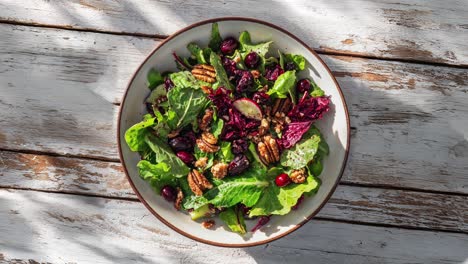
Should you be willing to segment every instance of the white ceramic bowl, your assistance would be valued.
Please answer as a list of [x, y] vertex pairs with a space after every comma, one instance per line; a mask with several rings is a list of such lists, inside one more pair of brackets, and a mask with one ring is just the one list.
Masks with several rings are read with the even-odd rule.
[[[146, 59], [137, 70], [130, 82], [121, 104], [118, 127], [118, 138], [120, 157], [129, 181], [142, 203], [161, 221], [176, 231], [195, 240], [214, 245], [233, 247], [254, 246], [273, 241], [295, 230], [304, 224], [322, 208], [333, 192], [339, 182], [345, 166], [348, 153], [350, 133], [348, 112], [343, 95], [338, 84], [328, 68], [315, 52], [299, 39], [283, 29], [271, 24], [253, 19], [241, 18], [220, 18], [199, 22], [177, 32], [161, 43]], [[280, 50], [287, 53], [301, 54], [308, 60], [307, 69], [301, 74], [311, 77], [331, 98], [332, 105], [330, 110], [323, 119], [315, 123], [322, 132], [330, 148], [330, 155], [324, 159], [324, 169], [320, 177], [322, 184], [318, 191], [314, 196], [306, 198], [299, 208], [284, 216], [273, 216], [268, 224], [258, 231], [247, 235], [243, 237], [228, 230], [220, 220], [216, 221], [216, 228], [212, 230], [204, 229], [199, 223], [192, 221], [188, 215], [175, 210], [172, 204], [163, 200], [161, 196], [155, 194], [147, 182], [139, 177], [136, 165], [140, 158], [138, 154], [130, 151], [124, 139], [125, 131], [131, 126], [141, 120], [143, 115], [146, 111], [143, 103], [149, 92], [146, 85], [146, 75], [152, 67], [162, 72], [169, 70], [176, 71], [174, 60], [171, 55], [173, 51], [182, 56], [189, 56], [186, 45], [191, 42], [196, 42], [203, 46], [207, 46], [210, 36], [212, 22], [218, 22], [221, 35], [238, 37], [239, 33], [245, 30], [249, 31], [253, 42], [274, 41], [270, 50]], [[255, 221], [247, 221], [247, 227], [253, 226]]]

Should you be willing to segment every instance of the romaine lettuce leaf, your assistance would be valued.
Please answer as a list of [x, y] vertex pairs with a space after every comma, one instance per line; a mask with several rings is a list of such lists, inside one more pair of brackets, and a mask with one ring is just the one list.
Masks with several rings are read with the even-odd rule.
[[296, 98], [296, 91], [295, 86], [296, 78], [295, 71], [286, 71], [278, 77], [273, 86], [267, 93], [268, 94], [276, 98], [286, 98], [289, 94], [294, 104], [296, 104], [297, 99]]
[[284, 150], [281, 156], [280, 161], [282, 166], [289, 167], [293, 169], [300, 169], [306, 166], [314, 157], [318, 150], [321, 139], [319, 135], [312, 135], [311, 137], [307, 137], [304, 135], [302, 140], [297, 143], [292, 148]]
[[169, 123], [168, 125], [174, 130], [180, 128], [182, 128], [196, 120], [198, 115], [210, 102], [201, 89], [195, 89], [191, 87], [183, 87], [177, 85], [169, 91], [167, 95], [168, 100], [171, 110], [175, 112], [177, 122], [174, 124]]
[[241, 210], [236, 206], [237, 207], [229, 208], [219, 214], [220, 219], [225, 222], [228, 227], [234, 232], [238, 233], [242, 235], [246, 233], [246, 227], [242, 210]]
[[270, 215], [284, 215], [290, 212], [291, 207], [295, 205], [302, 194], [307, 193], [319, 187], [319, 183], [313, 176], [308, 176], [305, 183], [299, 184], [291, 184], [285, 187], [279, 187], [275, 184], [271, 184], [265, 189], [263, 194], [256, 204], [251, 208], [249, 215], [251, 217], [255, 216]]
[[147, 144], [146, 144], [144, 139], [145, 135], [149, 133], [147, 128], [153, 126], [155, 123], [155, 118], [153, 118], [148, 114], [144, 116], [144, 120], [134, 125], [127, 130], [125, 134], [125, 139], [127, 143], [127, 144], [132, 151], [143, 151], [147, 148]]
[[169, 167], [171, 174], [175, 177], [180, 177], [187, 176], [189, 172], [189, 167], [181, 160], [177, 157], [169, 146], [163, 141], [150, 133], [145, 135], [144, 141], [151, 149], [156, 155], [156, 162], [157, 164], [161, 163], [165, 163], [165, 166]]

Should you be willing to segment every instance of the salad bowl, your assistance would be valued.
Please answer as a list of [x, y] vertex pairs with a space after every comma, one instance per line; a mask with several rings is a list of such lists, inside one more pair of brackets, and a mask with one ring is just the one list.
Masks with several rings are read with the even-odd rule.
[[[182, 235], [207, 244], [229, 247], [243, 247], [260, 245], [282, 237], [296, 230], [303, 225], [319, 212], [333, 193], [344, 171], [349, 150], [350, 132], [349, 117], [344, 97], [338, 84], [329, 69], [316, 53], [298, 38], [282, 28], [256, 19], [229, 17], [207, 20], [193, 24], [175, 33], [166, 39], [151, 52], [136, 71], [129, 83], [121, 104], [119, 113], [117, 135], [120, 158], [126, 175], [133, 189], [140, 200], [152, 214], [165, 224]], [[272, 41], [271, 50], [278, 50], [284, 53], [299, 54], [305, 58], [306, 64], [299, 77], [312, 79], [324, 92], [330, 100], [329, 110], [323, 118], [315, 122], [314, 126], [320, 129], [321, 135], [328, 144], [329, 154], [322, 160], [323, 170], [317, 180], [320, 186], [315, 192], [304, 199], [296, 210], [292, 210], [285, 215], [271, 217], [268, 222], [259, 230], [241, 235], [231, 232], [227, 226], [217, 219], [214, 227], [207, 229], [202, 227], [199, 222], [193, 221], [185, 214], [174, 209], [173, 204], [166, 202], [162, 196], [158, 194], [150, 184], [141, 177], [137, 165], [141, 159], [140, 155], [132, 150], [126, 143], [126, 131], [141, 120], [147, 111], [144, 103], [149, 94], [147, 75], [153, 69], [157, 69], [162, 72], [169, 71], [176, 71], [173, 54], [177, 54], [181, 57], [187, 57], [191, 55], [187, 48], [187, 43], [196, 43], [202, 46], [208, 46], [213, 23], [217, 23], [222, 37], [232, 36], [236, 38], [244, 31], [249, 31], [252, 43]], [[246, 219], [247, 230], [255, 225], [257, 220]]]

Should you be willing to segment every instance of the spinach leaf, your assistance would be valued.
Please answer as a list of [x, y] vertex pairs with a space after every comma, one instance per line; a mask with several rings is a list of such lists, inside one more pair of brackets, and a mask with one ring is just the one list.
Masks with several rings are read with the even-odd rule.
[[164, 83], [164, 79], [160, 72], [159, 72], [152, 68], [153, 69], [150, 69], [147, 75], [147, 84], [149, 89], [152, 90], [158, 86], [159, 85]]
[[145, 135], [149, 133], [150, 132], [146, 129], [149, 127], [153, 126], [155, 123], [155, 118], [153, 118], [148, 114], [144, 116], [144, 120], [134, 125], [127, 130], [125, 134], [125, 139], [127, 143], [127, 144], [132, 151], [143, 151], [145, 150], [147, 146], [144, 140]]
[[197, 44], [193, 43], [189, 43], [187, 46], [187, 48], [196, 59], [198, 64], [207, 64], [207, 62], [204, 55], [204, 50], [200, 48]]
[[293, 103], [296, 104], [297, 102], [295, 85], [296, 79], [295, 71], [286, 71], [285, 73], [281, 74], [275, 82], [273, 86], [270, 90], [268, 90], [267, 94], [271, 95], [276, 98], [286, 98], [289, 94]]
[[188, 175], [189, 169], [182, 160], [181, 160], [175, 155], [170, 147], [163, 141], [159, 138], [149, 133], [145, 136], [144, 140], [156, 155], [156, 163], [165, 163], [170, 169], [170, 173], [175, 177], [183, 177]]
[[220, 219], [225, 222], [228, 227], [234, 232], [238, 233], [242, 235], [246, 233], [246, 227], [242, 210], [240, 210], [237, 206], [233, 208], [229, 208], [219, 214]]
[[272, 41], [261, 43], [256, 44], [252, 44], [249, 32], [245, 31], [244, 31], [240, 34], [239, 39], [242, 57], [245, 58], [245, 56], [249, 53], [253, 51], [257, 53], [259, 55], [263, 57], [265, 57], [267, 52], [268, 52], [270, 44], [272, 43]]
[[319, 135], [313, 135], [309, 138], [304, 135], [302, 140], [297, 143], [294, 147], [285, 150], [281, 155], [280, 161], [283, 166], [292, 168], [293, 169], [300, 169], [306, 166], [314, 157], [318, 150], [321, 139]]
[[305, 58], [301, 55], [293, 54], [286, 54], [284, 60], [285, 58], [285, 63], [292, 62], [294, 62], [296, 66], [299, 70], [304, 70], [306, 65], [306, 62]]
[[175, 113], [177, 122], [167, 124], [174, 130], [180, 128], [182, 128], [196, 120], [199, 113], [204, 109], [205, 109], [210, 102], [205, 95], [201, 89], [195, 89], [191, 87], [176, 86], [168, 92], [167, 96], [170, 108]]
[[213, 23], [212, 25], [211, 36], [210, 41], [208, 45], [210, 49], [216, 52], [220, 50], [220, 46], [222, 41], [222, 38], [219, 31], [218, 25], [217, 23]]
[[220, 56], [218, 55], [214, 52], [213, 51], [210, 55], [210, 63], [215, 69], [216, 73], [216, 77], [218, 84], [217, 88], [222, 86], [228, 89], [234, 89], [234, 87], [230, 82], [226, 72], [222, 64]]
[[277, 215], [284, 215], [290, 212], [291, 207], [295, 205], [302, 194], [310, 192], [318, 188], [319, 183], [313, 176], [308, 176], [305, 183], [299, 184], [291, 184], [285, 187], [279, 187], [274, 184], [270, 184], [264, 191], [263, 195], [253, 207], [250, 211], [249, 216], [251, 217], [255, 216], [270, 215], [272, 214]]

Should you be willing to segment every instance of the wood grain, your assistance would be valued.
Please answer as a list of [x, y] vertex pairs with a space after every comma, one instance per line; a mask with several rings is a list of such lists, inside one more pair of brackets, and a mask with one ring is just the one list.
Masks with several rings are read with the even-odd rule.
[[245, 1], [241, 4], [235, 0], [217, 1], [200, 0], [196, 1], [147, 1], [111, 0], [97, 1], [93, 0], [53, 1], [32, 0], [25, 5], [19, 1], [5, 0], [0, 3], [0, 20], [11, 23], [35, 24], [68, 28], [155, 36], [168, 35], [185, 26], [198, 21], [220, 16], [241, 16], [259, 18], [281, 26], [295, 34], [319, 51], [386, 58], [412, 60], [468, 66], [468, 6], [465, 0], [439, 1], [424, 1], [410, 0], [399, 3], [391, 0], [372, 2], [363, 0], [341, 1], [299, 1], [287, 0], [271, 2], [267, 0]]
[[[466, 201], [466, 196], [436, 194], [406, 191], [381, 189], [340, 185], [324, 209], [320, 211], [318, 217], [323, 218], [371, 224], [401, 226], [415, 228], [454, 231], [468, 233], [468, 205]], [[124, 175], [122, 168], [118, 163], [39, 155], [9, 152], [0, 152], [0, 162], [3, 166], [0, 170], [0, 187], [5, 188], [30, 189], [37, 190], [103, 196], [115, 198], [136, 198]]]
[[[0, 25], [0, 33], [3, 37], [0, 41], [0, 94], [0, 148], [24, 151], [38, 151], [111, 160], [118, 160], [115, 135], [117, 105], [112, 104], [119, 101], [127, 81], [138, 64], [157, 42], [152, 39], [8, 25]], [[468, 105], [468, 72], [462, 69], [324, 55], [324, 59], [336, 75], [345, 95], [350, 111], [353, 129], [350, 162], [343, 177], [346, 182], [468, 194], [467, 160], [468, 154]]]
[[0, 255], [3, 260], [20, 259], [42, 262], [105, 263], [127, 262], [152, 263], [212, 263], [216, 262], [235, 263], [262, 263], [281, 262], [293, 260], [297, 263], [309, 263], [311, 258], [320, 263], [338, 262], [359, 263], [460, 263], [467, 258], [468, 236], [463, 234], [398, 229], [347, 224], [325, 221], [311, 221], [293, 234], [267, 245], [244, 249], [219, 248], [198, 243], [185, 238], [173, 231], [152, 217], [142, 204], [128, 201], [60, 194], [49, 194], [37, 192], [0, 190], [0, 234]]

